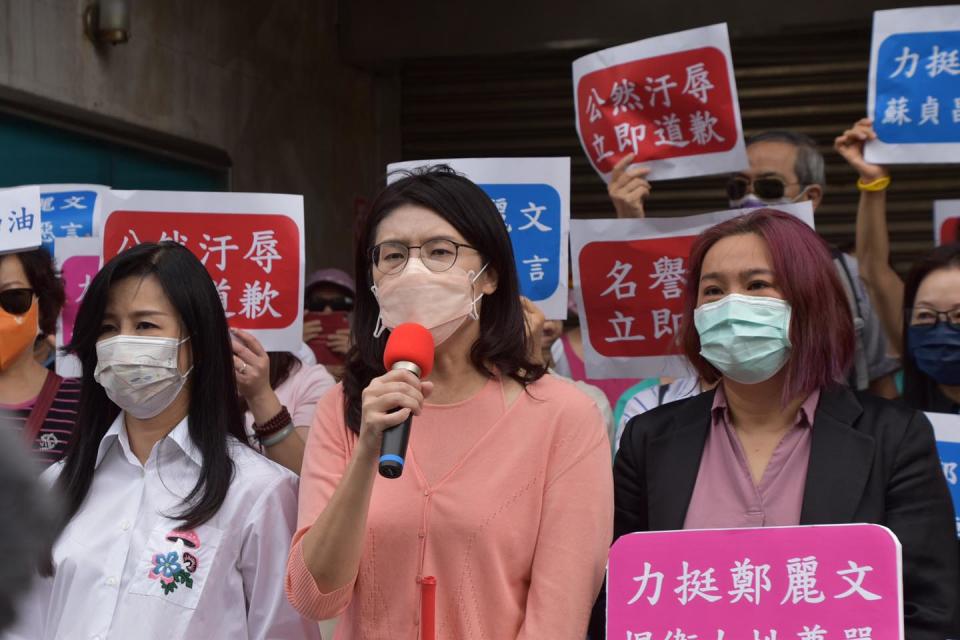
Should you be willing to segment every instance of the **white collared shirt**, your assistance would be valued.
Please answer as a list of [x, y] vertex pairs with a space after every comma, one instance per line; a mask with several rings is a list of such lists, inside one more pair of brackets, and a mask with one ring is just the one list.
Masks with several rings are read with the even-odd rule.
[[[32, 639], [115, 640], [250, 638], [255, 639], [320, 639], [316, 625], [298, 615], [284, 596], [285, 567], [297, 512], [297, 476], [232, 439], [228, 447], [236, 470], [223, 506], [209, 522], [189, 532], [178, 531], [180, 521], [168, 517], [184, 511], [183, 499], [196, 483], [202, 464], [201, 454], [189, 436], [187, 420], [181, 421], [168, 436], [156, 444], [144, 466], [132, 453], [121, 413], [101, 441], [93, 482], [85, 501], [53, 547], [55, 576], [38, 580], [27, 599], [21, 620], [11, 637]], [[61, 470], [59, 463], [48, 469], [43, 480], [52, 483]]]

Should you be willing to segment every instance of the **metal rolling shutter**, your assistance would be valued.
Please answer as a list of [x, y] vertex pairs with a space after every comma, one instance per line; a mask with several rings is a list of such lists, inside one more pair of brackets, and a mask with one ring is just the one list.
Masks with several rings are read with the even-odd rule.
[[[570, 155], [572, 162], [572, 213], [577, 218], [613, 216], [603, 183], [590, 167], [576, 137], [573, 115], [571, 63], [585, 51], [562, 51], [487, 58], [432, 59], [405, 63], [402, 75], [402, 155], [404, 160], [455, 157]], [[772, 36], [734, 39], [732, 45], [744, 128], [748, 135], [765, 129], [794, 129], [816, 138], [827, 160], [827, 192], [817, 218], [818, 230], [834, 245], [853, 241], [857, 197], [854, 173], [832, 149], [833, 138], [865, 114], [870, 28], [868, 23], [853, 26], [827, 27]], [[960, 197], [960, 169], [956, 166], [895, 166], [888, 201], [893, 263], [903, 273], [916, 257], [932, 248], [932, 199]], [[724, 177], [657, 182], [648, 205], [648, 216], [686, 215], [725, 208]]]

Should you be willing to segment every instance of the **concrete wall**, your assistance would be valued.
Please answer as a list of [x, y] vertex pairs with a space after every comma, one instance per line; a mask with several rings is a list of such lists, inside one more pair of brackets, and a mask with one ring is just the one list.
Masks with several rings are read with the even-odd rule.
[[88, 0], [0, 0], [0, 84], [124, 121], [222, 148], [233, 158], [232, 190], [301, 193], [306, 197], [308, 266], [349, 266], [354, 197], [370, 195], [382, 173], [382, 159], [378, 150], [377, 79], [370, 73], [341, 63], [337, 39], [336, 4], [333, 0], [132, 0], [131, 39], [128, 44], [98, 50], [83, 36], [82, 11]]
[[727, 21], [732, 37], [781, 33], [790, 34], [792, 30], [824, 24], [840, 24], [868, 19], [874, 10], [912, 6], [954, 4], [956, 0], [805, 0], [797, 2], [761, 0], [568, 0], [409, 0], [403, 3], [391, 0], [340, 1], [344, 54], [346, 59], [366, 65], [389, 65], [403, 59], [451, 56], [493, 55], [558, 48], [571, 49], [601, 48], [653, 36]]

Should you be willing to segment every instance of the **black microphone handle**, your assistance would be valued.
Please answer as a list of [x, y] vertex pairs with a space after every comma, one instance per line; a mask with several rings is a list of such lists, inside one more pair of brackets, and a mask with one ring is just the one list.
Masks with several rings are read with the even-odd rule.
[[379, 462], [379, 474], [385, 478], [394, 479], [400, 477], [403, 471], [413, 415], [412, 413], [401, 423], [384, 431], [382, 436], [381, 449], [381, 454]]
[[[379, 474], [385, 478], [394, 479], [402, 475], [408, 445], [413, 412], [400, 424], [383, 431], [381, 446], [381, 453], [379, 461]], [[419, 379], [421, 375], [421, 368], [413, 362], [399, 361], [392, 366], [391, 370], [401, 369], [409, 371]]]

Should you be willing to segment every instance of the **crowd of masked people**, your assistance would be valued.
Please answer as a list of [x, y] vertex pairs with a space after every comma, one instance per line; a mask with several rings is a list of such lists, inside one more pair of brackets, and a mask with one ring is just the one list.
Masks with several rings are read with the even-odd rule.
[[[50, 256], [43, 248], [0, 256], [0, 436], [7, 437], [3, 538], [9, 565], [0, 598], [0, 624], [9, 638], [319, 638], [318, 620], [338, 619], [336, 638], [419, 638], [423, 577], [437, 577], [436, 637], [480, 639], [605, 638], [605, 565], [611, 541], [630, 532], [876, 522], [889, 528], [902, 544], [904, 626], [909, 640], [941, 640], [959, 632], [960, 568], [955, 515], [926, 412], [960, 413], [960, 243], [941, 246], [918, 260], [903, 280], [890, 266], [886, 215], [887, 169], [864, 161], [863, 147], [875, 134], [865, 119], [836, 139], [835, 148], [859, 174], [856, 248], [839, 252], [779, 205], [805, 200], [816, 208], [825, 196], [824, 159], [811, 139], [789, 131], [771, 131], [748, 139], [749, 169], [729, 177], [725, 200], [749, 211], [700, 233], [689, 258], [679, 345], [696, 375], [672, 380], [591, 380], [586, 376], [574, 304], [568, 322], [548, 321], [521, 295], [509, 235], [496, 208], [480, 187], [443, 166], [411, 172], [382, 189], [355, 233], [354, 277], [332, 268], [307, 278], [303, 343], [298, 352], [268, 352], [251, 333], [229, 328], [216, 288], [197, 257], [175, 242], [140, 244], [105, 263], [86, 290], [67, 351], [83, 364], [80, 378], [62, 378], [53, 371], [53, 338], [65, 293]], [[406, 369], [385, 370], [382, 356], [390, 330], [413, 316], [435, 340], [434, 370], [423, 381]], [[643, 217], [651, 185], [629, 156], [616, 168], [608, 190], [618, 217]], [[387, 480], [377, 472], [383, 432], [415, 415], [403, 477]], [[31, 471], [21, 450], [42, 467], [39, 491], [22, 477]]]

